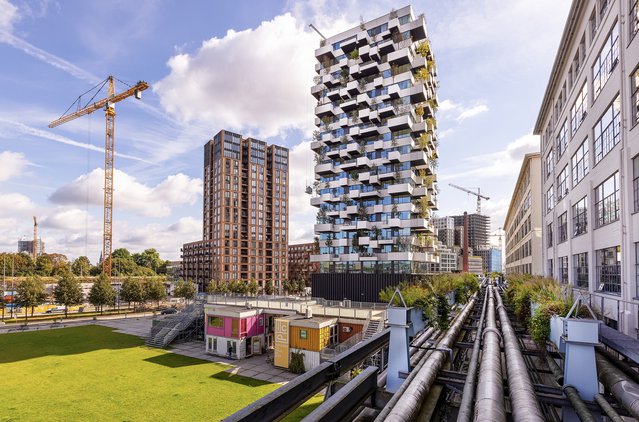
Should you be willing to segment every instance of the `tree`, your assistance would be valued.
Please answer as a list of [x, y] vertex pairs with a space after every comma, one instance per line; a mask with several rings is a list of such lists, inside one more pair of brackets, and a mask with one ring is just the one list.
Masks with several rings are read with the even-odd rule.
[[112, 260], [117, 258], [121, 258], [127, 260], [131, 260], [133, 259], [130, 252], [125, 248], [118, 248], [113, 251], [111, 256]]
[[86, 276], [90, 274], [91, 268], [91, 264], [89, 260], [86, 256], [81, 256], [74, 260], [71, 266], [72, 273], [78, 276]]
[[36, 274], [43, 276], [50, 276], [52, 272], [53, 268], [53, 263], [48, 255], [40, 255], [36, 257], [35, 270]]
[[274, 291], [273, 281], [271, 280], [267, 280], [264, 287], [265, 293], [268, 295], [273, 295]]
[[101, 264], [93, 266], [92, 266], [89, 273], [92, 276], [99, 276], [101, 273], [102, 275], [102, 268]]
[[248, 292], [253, 295], [257, 294], [258, 290], [259, 290], [259, 286], [256, 280], [251, 280], [247, 287]]
[[31, 315], [33, 316], [34, 307], [44, 302], [46, 298], [46, 294], [44, 282], [42, 280], [39, 276], [31, 276], [19, 283], [16, 289], [16, 294], [17, 298], [15, 300], [16, 304], [17, 304], [25, 309], [25, 321], [28, 322], [27, 309], [31, 307]]
[[131, 275], [137, 275], [138, 267], [132, 259], [128, 259], [120, 257], [112, 258], [112, 273], [114, 276]]
[[90, 303], [100, 310], [101, 315], [103, 312], [103, 305], [113, 304], [115, 297], [115, 291], [112, 287], [108, 277], [104, 274], [100, 274], [90, 290], [88, 298]]
[[164, 262], [160, 257], [160, 256], [156, 249], [150, 248], [141, 253], [134, 253], [132, 256], [133, 261], [139, 266], [149, 268], [153, 270], [156, 274]]
[[68, 307], [82, 304], [83, 299], [81, 283], [76, 280], [74, 276], [70, 274], [66, 274], [60, 278], [57, 284], [54, 288], [54, 297], [57, 303], [65, 306], [65, 318], [68, 318]]
[[159, 306], [159, 301], [166, 297], [166, 290], [163, 282], [158, 279], [154, 278], [147, 281], [144, 284], [145, 299], [153, 301], [156, 301], [158, 308]]
[[195, 284], [189, 281], [186, 281], [182, 279], [179, 279], [176, 284], [173, 295], [175, 297], [184, 298], [188, 303], [188, 300], [193, 299], [195, 295], [197, 290]]
[[122, 300], [127, 302], [130, 309], [131, 301], [133, 304], [141, 302], [144, 300], [144, 290], [142, 284], [138, 279], [127, 277], [124, 281], [121, 288], [120, 292], [120, 296]]

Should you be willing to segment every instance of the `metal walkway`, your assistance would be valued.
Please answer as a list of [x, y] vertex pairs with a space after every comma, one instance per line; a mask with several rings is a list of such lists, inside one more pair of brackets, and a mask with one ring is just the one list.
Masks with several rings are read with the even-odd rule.
[[607, 346], [615, 350], [615, 351], [631, 360], [636, 364], [639, 364], [639, 340], [637, 340], [603, 324], [600, 325], [600, 341]]

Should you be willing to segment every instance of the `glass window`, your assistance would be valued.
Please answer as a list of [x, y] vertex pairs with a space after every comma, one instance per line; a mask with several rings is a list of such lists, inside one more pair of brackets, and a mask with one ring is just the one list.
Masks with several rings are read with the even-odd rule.
[[552, 223], [551, 223], [547, 225], [547, 247], [552, 247], [553, 245], [553, 227]]
[[567, 134], [568, 130], [568, 123], [566, 119], [560, 129], [556, 140], [557, 146], [557, 155], [558, 153], [557, 161], [563, 154], [567, 148], [568, 138]]
[[617, 172], [595, 188], [595, 200], [596, 222], [597, 228], [615, 221], [619, 219], [619, 173]]
[[597, 290], [612, 293], [621, 293], [620, 272], [621, 257], [620, 246], [611, 247], [602, 249], [596, 251], [597, 257], [597, 279], [598, 285]]
[[307, 330], [300, 330], [299, 333], [300, 335], [300, 339], [307, 339]]
[[554, 186], [550, 185], [552, 186], [548, 189], [546, 196], [546, 211], [547, 213], [551, 212], [554, 206]]
[[573, 155], [571, 159], [572, 167], [572, 179], [573, 187], [578, 183], [588, 174], [589, 168], [589, 164], [588, 143], [586, 138], [582, 143], [577, 149]]
[[636, 288], [635, 297], [639, 297], [639, 242], [635, 242], [635, 270]]
[[581, 123], [585, 119], [586, 113], [588, 91], [587, 83], [584, 83], [571, 109], [571, 122], [572, 134], [574, 135]]
[[573, 255], [573, 264], [574, 268], [573, 275], [573, 282], [575, 286], [588, 289], [588, 252]]
[[639, 155], [632, 158], [633, 176], [633, 196], [634, 212], [639, 212]]
[[572, 206], [573, 224], [573, 237], [578, 236], [587, 232], [587, 196], [585, 196]]
[[568, 167], [566, 164], [562, 170], [557, 178], [557, 200], [561, 199], [568, 194]]
[[568, 282], [568, 256], [558, 257], [558, 262], [560, 273], [560, 280], [563, 284]]
[[639, 67], [631, 74], [631, 81], [632, 97], [631, 101], [632, 107], [632, 120], [633, 124], [639, 123]]
[[595, 60], [593, 67], [593, 90], [594, 98], [596, 99], [618, 62], [619, 54], [619, 27], [618, 22], [616, 22], [606, 40], [598, 56]]
[[550, 176], [554, 167], [554, 150], [552, 147], [546, 158], [545, 165], [546, 174], [546, 178]]
[[213, 327], [220, 328], [224, 327], [224, 319], [220, 317], [209, 316], [208, 322], [209, 322], [208, 326]]
[[557, 221], [558, 225], [558, 243], [561, 243], [566, 241], [568, 237], [567, 234], [567, 212], [565, 212], [559, 216]]
[[595, 125], [594, 130], [594, 144], [595, 164], [599, 162], [620, 141], [620, 98], [618, 95], [613, 102]]
[[639, 7], [638, 9], [639, 3], [637, 0], [631, 0], [630, 17], [629, 22], [630, 36], [631, 40], [636, 34], [639, 30]]

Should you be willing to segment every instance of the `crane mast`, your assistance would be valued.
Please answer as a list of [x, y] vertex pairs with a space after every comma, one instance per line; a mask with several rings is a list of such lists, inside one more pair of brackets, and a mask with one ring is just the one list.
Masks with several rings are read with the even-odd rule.
[[138, 82], [136, 85], [118, 94], [115, 93], [114, 76], [109, 76], [105, 82], [107, 85], [107, 94], [106, 98], [87, 105], [76, 112], [65, 115], [54, 121], [49, 124], [49, 128], [53, 128], [82, 116], [89, 114], [104, 107], [106, 120], [104, 184], [104, 213], [102, 258], [102, 269], [103, 273], [110, 277], [111, 276], [112, 248], [112, 224], [113, 220], [114, 154], [115, 104], [131, 96], [135, 96], [136, 100], [141, 98], [141, 92], [148, 88], [148, 84], [143, 81]]
[[37, 257], [37, 245], [38, 241], [37, 230], [38, 225], [37, 223], [36, 216], [33, 216], [34, 227], [33, 242], [33, 255], [34, 263]]
[[449, 187], [450, 186], [457, 189], [477, 197], [477, 211], [476, 209], [477, 214], [481, 214], [481, 199], [489, 200], [490, 198], [486, 196], [482, 195], [481, 196], [480, 188], [476, 188], [478, 192], [475, 192], [467, 188], [462, 187], [451, 183], [449, 183]]

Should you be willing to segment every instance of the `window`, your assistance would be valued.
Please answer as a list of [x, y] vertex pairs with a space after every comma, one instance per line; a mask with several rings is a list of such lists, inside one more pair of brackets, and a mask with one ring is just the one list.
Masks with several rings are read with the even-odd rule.
[[633, 196], [634, 212], [639, 212], [639, 155], [632, 158], [633, 176]]
[[302, 339], [307, 339], [307, 330], [300, 330], [299, 333], [299, 338]]
[[553, 278], [554, 276], [554, 270], [553, 259], [548, 259], [548, 264], [547, 262], [548, 268], [548, 277]]
[[630, 36], [631, 40], [636, 34], [639, 30], [639, 16], [638, 18], [639, 10], [639, 3], [637, 0], [633, 1], [631, 0], [630, 17], [629, 22]]
[[598, 283], [597, 290], [612, 293], [621, 293], [620, 273], [621, 255], [620, 250], [620, 246], [615, 246], [596, 251], [597, 257], [597, 281]]
[[599, 162], [620, 141], [620, 98], [618, 95], [595, 125], [594, 130], [594, 143], [595, 165]]
[[573, 264], [574, 268], [573, 277], [573, 282], [575, 286], [588, 289], [588, 252], [573, 255]]
[[558, 243], [561, 243], [566, 241], [568, 237], [567, 234], [567, 212], [565, 212], [559, 216], [557, 221], [558, 227]]
[[563, 284], [568, 282], [568, 256], [558, 257], [558, 261], [560, 273], [560, 280]]
[[639, 297], [639, 242], [635, 242], [635, 270], [636, 288], [635, 297]]
[[632, 120], [633, 124], [637, 124], [639, 121], [639, 68], [637, 68], [631, 75], [632, 99], [631, 97], [632, 111]]
[[577, 149], [573, 155], [571, 159], [572, 167], [572, 179], [573, 187], [575, 186], [588, 174], [589, 168], [588, 143], [586, 138], [582, 143]]
[[547, 225], [547, 247], [552, 247], [553, 245], [553, 227], [552, 223], [551, 223]]
[[597, 228], [615, 221], [619, 219], [619, 173], [617, 172], [595, 188], [595, 200], [596, 222]]
[[566, 164], [562, 170], [557, 178], [557, 199], [558, 201], [568, 194], [568, 167]]
[[597, 26], [596, 15], [596, 11], [593, 9], [592, 13], [589, 19], [590, 38], [591, 44], [594, 40], [595, 34], [596, 34]]
[[552, 171], [554, 167], [554, 151], [551, 147], [551, 149], [546, 158], [545, 165], [546, 174], [546, 178], [548, 178], [552, 172]]
[[221, 328], [224, 327], [224, 319], [220, 317], [209, 316], [208, 323], [209, 327]]
[[587, 197], [585, 196], [572, 206], [573, 224], [573, 237], [578, 236], [587, 232]]
[[605, 15], [608, 9], [609, 4], [609, 0], [599, 0], [600, 10], [600, 16], [602, 19]]
[[552, 185], [547, 192], [546, 197], [546, 211], [547, 213], [551, 212], [554, 206], [554, 188]]
[[568, 126], [567, 119], [566, 119], [560, 129], [559, 133], [557, 137], [557, 148], [558, 160], [563, 154], [567, 148], [568, 136], [567, 138]]
[[584, 83], [571, 109], [571, 122], [572, 134], [574, 135], [583, 120], [585, 119], [587, 102], [588, 90], [587, 83]]
[[595, 100], [609, 78], [617, 63], [619, 58], [619, 25], [617, 21], [606, 39], [598, 56], [595, 60], [593, 67], [593, 91]]

